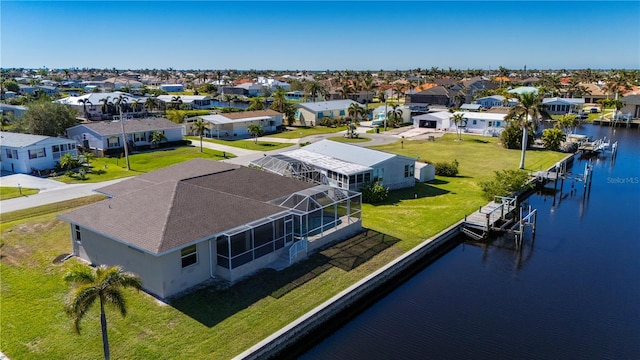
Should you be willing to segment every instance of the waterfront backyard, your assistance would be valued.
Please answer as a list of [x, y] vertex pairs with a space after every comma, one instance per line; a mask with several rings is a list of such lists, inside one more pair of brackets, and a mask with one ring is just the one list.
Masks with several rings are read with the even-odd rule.
[[[266, 270], [229, 288], [210, 286], [165, 304], [142, 292], [126, 291], [129, 313], [123, 320], [112, 308], [107, 310], [112, 357], [120, 359], [149, 358], [166, 358], [175, 359], [202, 358], [225, 359], [233, 357], [387, 263], [425, 239], [436, 234], [486, 202], [477, 182], [490, 178], [496, 170], [517, 168], [521, 151], [503, 149], [494, 138], [464, 136], [462, 142], [455, 141], [455, 135], [446, 135], [436, 141], [406, 141], [382, 146], [378, 149], [418, 158], [424, 161], [459, 161], [461, 171], [457, 177], [438, 177], [432, 184], [419, 184], [414, 188], [391, 192], [389, 199], [380, 205], [363, 205], [363, 224], [369, 231], [314, 255], [307, 260], [280, 272]], [[43, 209], [3, 214], [0, 229], [2, 233], [1, 287], [2, 331], [1, 350], [12, 359], [56, 358], [93, 359], [101, 355], [102, 348], [97, 307], [93, 309], [83, 321], [82, 335], [76, 335], [63, 309], [68, 288], [62, 279], [63, 274], [77, 259], [55, 264], [53, 259], [70, 252], [69, 226], [55, 218], [56, 214], [97, 199], [74, 200]], [[567, 154], [543, 151], [528, 151], [526, 166], [529, 172], [548, 168]]]

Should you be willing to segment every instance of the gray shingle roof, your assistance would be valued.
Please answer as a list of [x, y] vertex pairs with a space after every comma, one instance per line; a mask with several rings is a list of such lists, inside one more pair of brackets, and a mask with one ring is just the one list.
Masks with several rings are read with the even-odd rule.
[[[182, 126], [164, 118], [146, 118], [142, 119], [130, 119], [125, 121], [126, 132], [136, 132], [151, 131], [172, 129], [181, 127]], [[122, 133], [122, 128], [119, 121], [100, 121], [98, 122], [87, 123], [76, 126], [86, 127], [103, 136], [112, 135], [118, 135]]]
[[296, 106], [302, 107], [309, 110], [309, 111], [316, 112], [332, 110], [337, 110], [348, 109], [350, 105], [354, 103], [359, 104], [352, 100], [332, 100], [334, 101], [310, 102], [304, 103], [300, 103]]
[[[314, 152], [352, 163], [362, 165], [368, 167], [372, 167], [380, 163], [395, 157], [402, 157], [402, 156], [348, 144], [327, 140], [322, 140], [306, 146], [303, 149], [307, 151]], [[287, 151], [282, 154], [287, 154]]]
[[51, 140], [51, 144], [62, 143], [74, 143], [75, 141], [64, 138], [60, 138], [45, 136], [29, 134], [18, 133], [8, 132], [4, 132], [0, 131], [0, 145], [10, 147], [18, 148], [30, 146], [46, 140]]
[[155, 254], [160, 254], [200, 240], [206, 239], [216, 234], [286, 210], [286, 209], [266, 202], [314, 186], [311, 184], [248, 168], [202, 159], [196, 159], [130, 179], [98, 190], [114, 197], [59, 216], [60, 218], [131, 246]]

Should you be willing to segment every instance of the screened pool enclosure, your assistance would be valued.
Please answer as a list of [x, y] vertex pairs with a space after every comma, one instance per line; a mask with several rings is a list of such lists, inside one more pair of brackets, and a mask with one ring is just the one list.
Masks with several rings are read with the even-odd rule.
[[231, 270], [252, 262], [285, 247], [295, 244], [302, 244], [303, 246], [295, 247], [307, 251], [307, 247], [313, 249], [323, 245], [335, 237], [329, 236], [335, 234], [354, 225], [360, 226], [361, 216], [361, 194], [356, 192], [324, 185], [319, 185], [268, 202], [283, 208], [282, 212], [267, 217], [229, 230], [216, 237], [217, 266]]

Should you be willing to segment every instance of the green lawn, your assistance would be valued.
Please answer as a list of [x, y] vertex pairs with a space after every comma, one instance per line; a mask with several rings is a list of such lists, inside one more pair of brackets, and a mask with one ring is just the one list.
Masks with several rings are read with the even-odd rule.
[[12, 187], [0, 186], [0, 200], [5, 200], [18, 197], [32, 195], [39, 193], [39, 189], [25, 188]]
[[275, 134], [267, 135], [267, 137], [283, 138], [290, 139], [295, 139], [313, 135], [334, 133], [347, 130], [347, 126], [342, 126], [333, 128], [331, 127], [317, 126], [312, 128], [304, 127], [294, 128], [294, 130], [290, 130], [283, 132]]
[[[120, 158], [95, 158], [91, 163], [93, 170], [86, 175], [86, 179], [82, 180], [76, 175], [72, 177], [65, 175], [60, 175], [52, 179], [67, 183], [87, 183], [104, 181], [131, 176], [138, 175], [189, 160], [197, 158], [202, 158], [214, 160], [219, 160], [223, 159], [223, 152], [204, 148], [202, 154], [198, 146], [193, 147], [180, 147], [173, 149], [161, 149], [140, 153], [136, 153], [129, 156], [131, 170], [126, 170], [126, 161], [124, 157]], [[235, 156], [227, 153], [227, 158]]]
[[328, 140], [345, 143], [359, 143], [371, 141], [371, 138], [364, 137], [352, 138], [347, 138], [343, 136], [338, 136], [336, 137], [329, 137]]
[[[287, 147], [294, 145], [293, 143], [271, 142], [263, 141], [259, 141], [256, 143], [253, 139], [233, 140], [232, 141], [226, 140], [219, 140], [215, 139], [203, 138], [203, 142], [208, 142], [239, 148], [250, 150], [261, 151], [267, 151], [274, 150]], [[199, 137], [188, 136], [184, 138], [191, 140], [193, 145], [199, 148], [200, 144], [200, 140]]]
[[[424, 239], [434, 235], [486, 202], [477, 184], [479, 180], [491, 177], [494, 170], [518, 167], [520, 151], [503, 149], [494, 138], [463, 136], [464, 141], [456, 142], [452, 133], [434, 141], [405, 141], [403, 148], [399, 142], [375, 148], [432, 161], [451, 161], [456, 158], [460, 164], [460, 176], [452, 178], [438, 177], [433, 184], [419, 184], [415, 188], [393, 191], [386, 203], [378, 205], [363, 205], [363, 225], [375, 230], [336, 245], [282, 272], [266, 270], [228, 289], [205, 288], [166, 305], [141, 292], [126, 291], [129, 313], [123, 320], [112, 308], [107, 311], [112, 357], [118, 359], [160, 358], [165, 359], [227, 359], [233, 357], [392, 260]], [[0, 225], [3, 245], [0, 266], [2, 281], [0, 301], [2, 334], [0, 348], [11, 359], [69, 358], [80, 359], [94, 359], [102, 356], [98, 309], [94, 306], [83, 322], [82, 336], [72, 332], [71, 320], [62, 311], [68, 288], [62, 279], [63, 273], [76, 259], [60, 264], [52, 263], [53, 259], [70, 251], [71, 243], [68, 225], [54, 218], [55, 213], [80, 204], [80, 199], [77, 203], [55, 204], [46, 208], [5, 214]], [[528, 151], [527, 156], [527, 169], [536, 170], [552, 166], [566, 154], [543, 151]]]

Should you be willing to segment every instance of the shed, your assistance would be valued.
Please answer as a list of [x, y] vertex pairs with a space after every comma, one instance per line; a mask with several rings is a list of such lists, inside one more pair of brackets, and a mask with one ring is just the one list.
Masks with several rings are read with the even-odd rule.
[[435, 179], [435, 166], [431, 164], [419, 162], [415, 162], [415, 178], [417, 182], [426, 182], [431, 181]]

